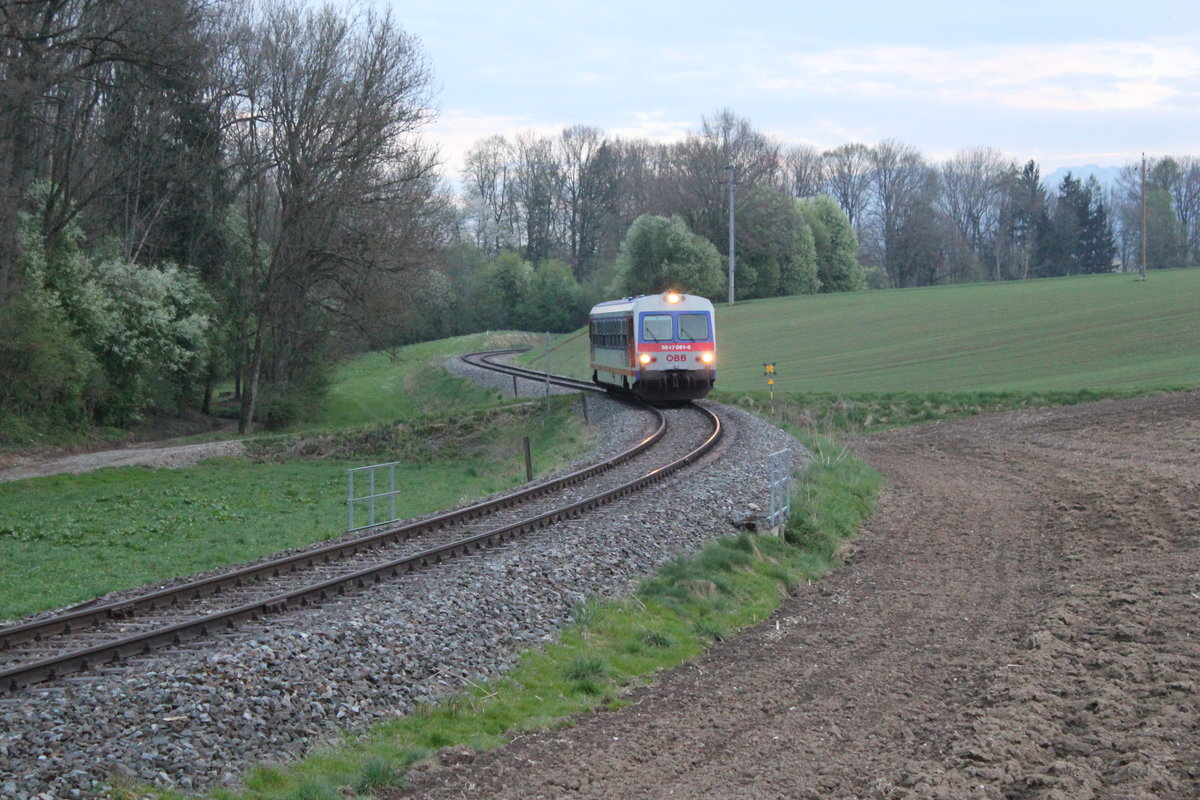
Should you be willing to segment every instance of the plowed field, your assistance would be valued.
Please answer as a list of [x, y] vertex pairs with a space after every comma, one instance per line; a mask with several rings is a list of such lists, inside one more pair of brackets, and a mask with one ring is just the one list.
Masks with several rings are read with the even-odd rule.
[[401, 796], [428, 798], [1071, 798], [1200, 798], [1200, 393], [1187, 394], [986, 416], [860, 438], [852, 447], [887, 477], [888, 489], [848, 563], [818, 583], [800, 588], [770, 620], [714, 647], [706, 656], [633, 693], [631, 706], [582, 718], [570, 729], [528, 736], [490, 754], [445, 753], [444, 765], [416, 771]]

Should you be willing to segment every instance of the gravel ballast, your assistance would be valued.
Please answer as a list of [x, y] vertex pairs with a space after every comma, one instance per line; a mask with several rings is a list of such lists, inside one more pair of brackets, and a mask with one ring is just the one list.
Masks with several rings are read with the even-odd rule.
[[[663, 486], [513, 542], [315, 609], [271, 620], [270, 627], [244, 629], [183, 648], [153, 654], [115, 671], [37, 686], [0, 698], [0, 796], [18, 798], [104, 797], [114, 774], [189, 791], [239, 783], [239, 771], [250, 762], [291, 760], [339, 733], [412, 710], [415, 704], [502, 673], [528, 647], [550, 641], [587, 597], [626, 594], [647, 568], [737, 531], [732, 521], [768, 504], [766, 454], [790, 447], [797, 469], [808, 455], [791, 437], [749, 414], [722, 406], [727, 435], [716, 451]], [[642, 417], [605, 398], [588, 399], [591, 423], [600, 428], [598, 451], [614, 450], [643, 434]]]

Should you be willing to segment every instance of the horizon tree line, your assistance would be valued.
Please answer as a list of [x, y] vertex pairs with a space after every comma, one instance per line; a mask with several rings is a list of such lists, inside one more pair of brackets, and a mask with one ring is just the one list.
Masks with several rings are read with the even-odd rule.
[[[449, 191], [438, 154], [420, 135], [433, 116], [433, 70], [417, 40], [391, 15], [290, 0], [26, 0], [0, 5], [0, 367], [10, 379], [0, 386], [0, 427], [35, 418], [57, 425], [130, 424], [149, 406], [212, 411], [223, 388], [242, 429], [287, 425], [320, 400], [332, 365], [345, 353], [509, 325], [576, 326], [591, 301], [628, 288], [662, 266], [634, 256], [664, 244], [707, 265], [694, 273], [716, 295], [728, 246], [729, 166], [734, 169], [737, 298], [984, 280], [1007, 280], [1135, 267], [1140, 253], [1140, 168], [1130, 164], [1110, 189], [1071, 176], [1047, 188], [1034, 161], [1020, 166], [991, 148], [968, 149], [939, 164], [902, 142], [849, 143], [826, 150], [782, 144], [727, 108], [701, 118], [698, 128], [674, 144], [615, 137], [594, 126], [572, 125], [555, 134], [482, 137], [467, 155], [461, 198]], [[1200, 160], [1182, 156], [1151, 159], [1147, 180], [1148, 257], [1155, 268], [1200, 262]]]
[[[616, 258], [622, 235], [639, 215], [681, 216], [692, 231], [706, 238], [727, 256], [726, 166], [734, 166], [738, 220], [754, 212], [740, 207], [750, 192], [768, 190], [799, 199], [825, 194], [835, 199], [857, 233], [860, 260], [876, 288], [925, 285], [966, 280], [1008, 280], [1140, 268], [1140, 196], [1137, 165], [1126, 165], [1114, 186], [1102, 187], [1094, 178], [1068, 175], [1056, 186], [1044, 186], [1040, 168], [1033, 159], [1021, 164], [988, 146], [963, 150], [941, 163], [930, 163], [916, 148], [889, 138], [874, 146], [853, 142], [827, 150], [776, 142], [727, 109], [702, 119], [700, 129], [674, 144], [607, 136], [595, 127], [571, 126], [554, 136], [490, 136], [468, 150], [462, 180], [468, 235], [486, 253], [512, 248], [532, 262], [551, 257], [568, 261], [581, 281]], [[1148, 260], [1154, 268], [1200, 263], [1200, 160], [1192, 156], [1151, 158], [1148, 187]], [[581, 226], [594, 235], [578, 237]]]

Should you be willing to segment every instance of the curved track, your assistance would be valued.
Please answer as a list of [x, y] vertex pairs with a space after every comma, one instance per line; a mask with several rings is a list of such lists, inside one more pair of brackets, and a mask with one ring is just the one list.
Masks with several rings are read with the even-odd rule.
[[[413, 523], [376, 530], [364, 535], [112, 603], [91, 603], [60, 614], [0, 629], [0, 692], [74, 672], [91, 669], [161, 647], [201, 637], [263, 616], [305, 606], [536, 530], [631, 494], [690, 464], [712, 448], [721, 435], [721, 422], [712, 412], [694, 405], [695, 412], [706, 417], [711, 427], [681, 455], [648, 468], [638, 462], [667, 435], [666, 419], [659, 411], [640, 406], [656, 416], [656, 429], [632, 447], [610, 459], [498, 498]], [[464, 360], [474, 365], [577, 390], [598, 391], [593, 384], [492, 362], [516, 350], [464, 355]], [[609, 473], [606, 486], [581, 496], [563, 497], [577, 485]], [[481, 532], [466, 528], [467, 522], [487, 529]]]

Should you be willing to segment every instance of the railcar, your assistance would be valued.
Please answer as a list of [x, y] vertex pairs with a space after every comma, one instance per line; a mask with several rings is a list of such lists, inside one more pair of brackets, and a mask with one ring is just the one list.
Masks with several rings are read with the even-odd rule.
[[604, 302], [593, 307], [589, 315], [590, 361], [593, 382], [611, 390], [628, 392], [650, 402], [680, 402], [703, 398], [713, 388], [716, 376], [716, 346], [713, 305], [707, 298], [674, 292], [665, 292]]

